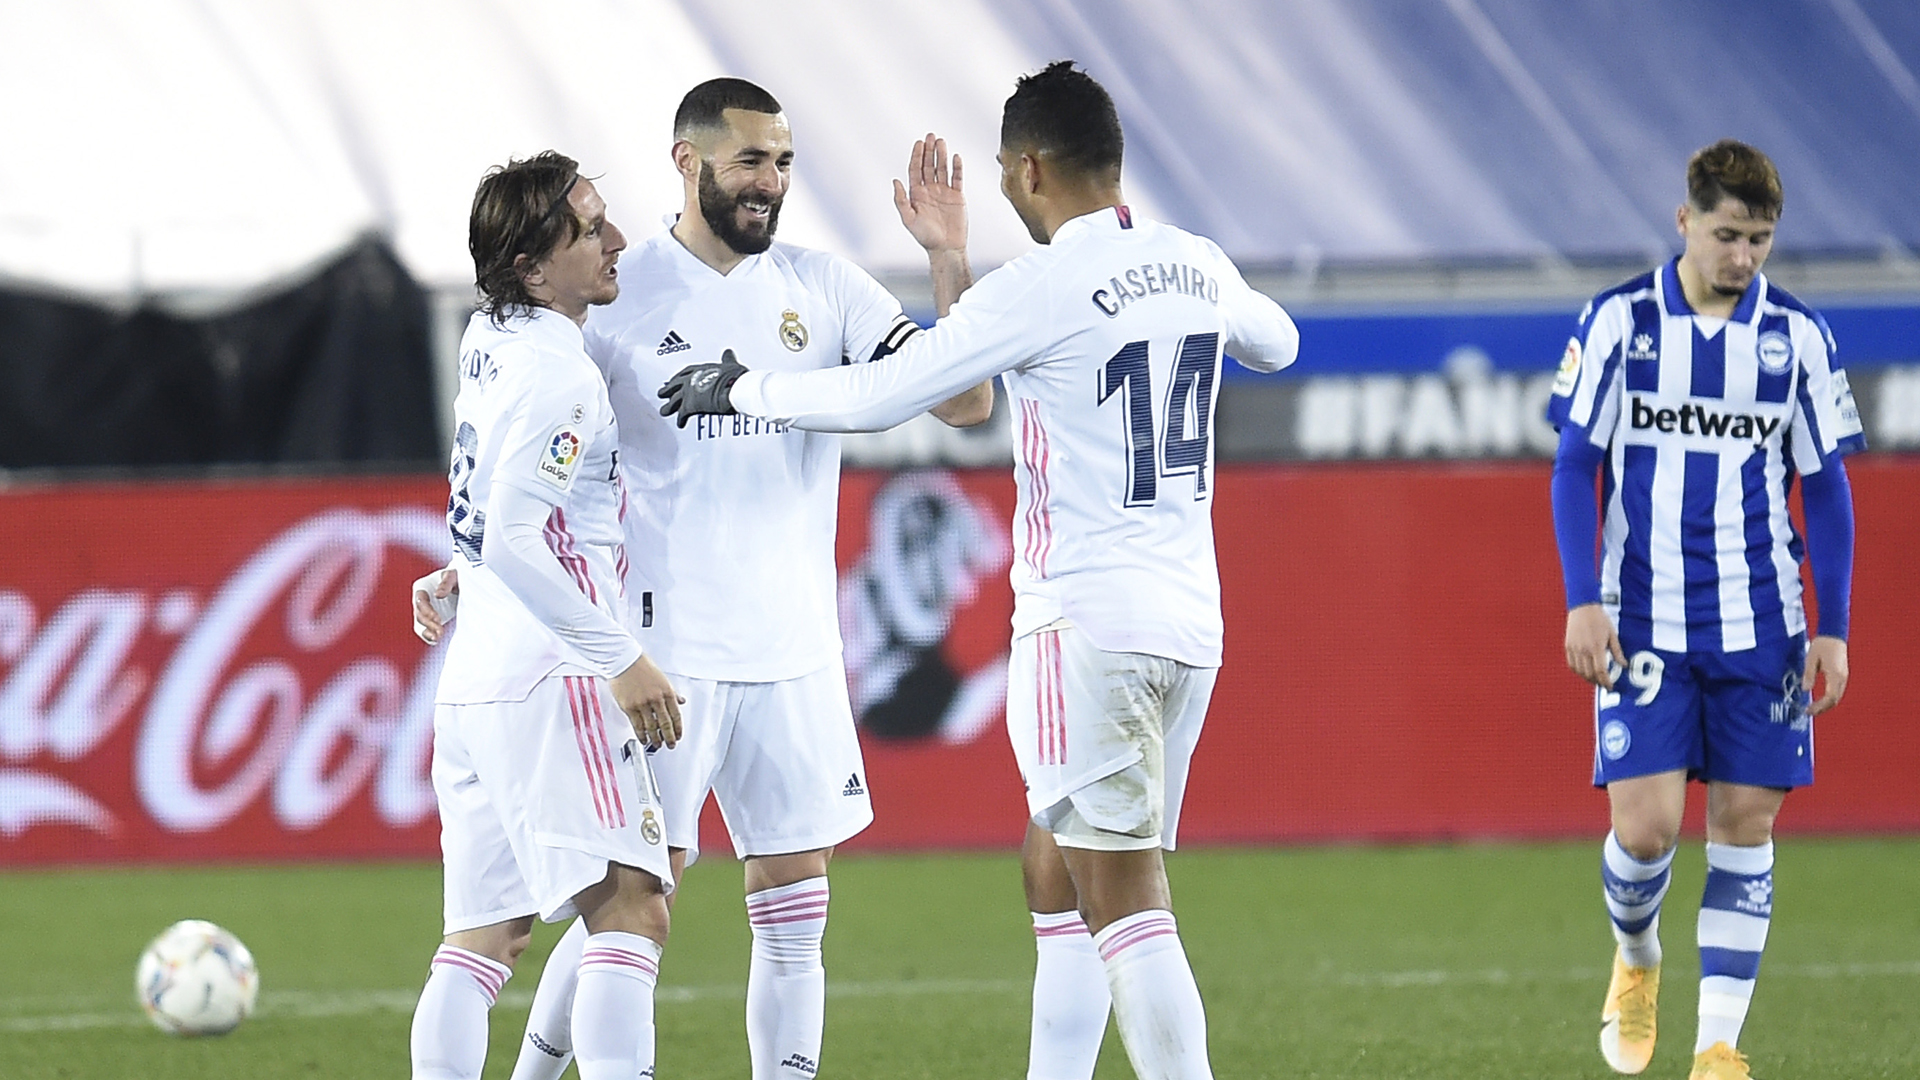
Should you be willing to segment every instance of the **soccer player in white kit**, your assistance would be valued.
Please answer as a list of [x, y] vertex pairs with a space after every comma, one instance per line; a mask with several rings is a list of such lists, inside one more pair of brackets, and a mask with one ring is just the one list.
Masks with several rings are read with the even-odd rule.
[[[1693, 155], [1677, 224], [1686, 246], [1679, 258], [1597, 296], [1584, 311], [1553, 388], [1547, 416], [1561, 431], [1551, 491], [1567, 601], [1565, 652], [1569, 668], [1596, 687], [1594, 783], [1607, 789], [1613, 826], [1603, 845], [1602, 880], [1617, 947], [1598, 1040], [1605, 1061], [1622, 1074], [1643, 1072], [1654, 1052], [1662, 952], [1658, 928], [1691, 778], [1706, 782], [1707, 877], [1696, 927], [1701, 969], [1693, 1080], [1745, 1080], [1750, 1070], [1738, 1044], [1770, 926], [1773, 890], [1773, 823], [1789, 789], [1813, 782], [1813, 718], [1840, 702], [1849, 676], [1847, 641], [1855, 524], [1843, 457], [1866, 446], [1858, 412], [1823, 318], [1761, 274], [1784, 203], [1778, 172], [1763, 152], [1725, 139]], [[1803, 550], [1818, 598], [1818, 627], [1810, 628], [1801, 595]], [[1787, 497], [1799, 477], [1807, 534], [1804, 547], [1789, 515]], [[1603, 471], [1604, 520], [1596, 507], [1596, 475]]]
[[[770, 370], [806, 370], [881, 360], [921, 331], [867, 273], [838, 256], [773, 242], [793, 158], [792, 137], [778, 101], [751, 82], [723, 77], [688, 92], [676, 113], [673, 156], [685, 184], [686, 206], [674, 225], [625, 254], [621, 296], [586, 320], [585, 348], [605, 371], [622, 438], [622, 470], [636, 502], [628, 519], [630, 626], [686, 699], [684, 740], [653, 756], [675, 873], [698, 855], [698, 812], [713, 791], [742, 859], [753, 943], [746, 1024], [755, 1080], [811, 1077], [818, 1068], [824, 1016], [823, 938], [828, 908], [827, 866], [833, 849], [873, 820], [864, 766], [848, 698], [837, 620], [834, 538], [838, 515], [839, 437], [734, 417], [681, 426], [658, 415], [654, 390], [696, 349], [732, 348]], [[969, 284], [960, 164], [931, 136], [914, 148], [907, 185], [895, 185], [903, 222], [928, 251], [939, 312]], [[572, 965], [583, 935], [577, 925], [558, 944], [541, 980], [513, 1080], [552, 1080], [566, 1065]], [[945, 421], [961, 426], [987, 420], [993, 401], [992, 383], [978, 380], [932, 410]]]
[[[1214, 490], [1212, 416], [1223, 349], [1254, 370], [1277, 371], [1297, 356], [1298, 332], [1281, 307], [1252, 289], [1212, 241], [1132, 215], [1120, 191], [1121, 130], [1110, 96], [1090, 77], [1063, 60], [1020, 80], [1002, 115], [1002, 190], [1042, 248], [987, 275], [935, 326], [880, 364], [809, 373], [754, 370], [731, 357], [683, 370], [659, 392], [680, 415], [731, 414], [816, 430], [885, 430], [976, 381], [1002, 373], [1016, 421], [1015, 606], [1007, 720], [1035, 828], [1051, 835], [1104, 970], [1119, 1028], [1137, 1074], [1145, 1080], [1208, 1078], [1204, 1010], [1174, 922], [1161, 851], [1172, 848], [1188, 769], [1221, 658], [1222, 629], [1210, 510]], [[1068, 977], [1057, 992], [1086, 1000], [1086, 987]], [[1028, 875], [1052, 873], [1029, 847]], [[1050, 1063], [1062, 1073], [1092, 1066], [1088, 1061]]]
[[619, 291], [615, 266], [625, 242], [593, 186], [570, 159], [551, 151], [488, 172], [474, 195], [469, 242], [484, 300], [463, 337], [448, 511], [455, 566], [464, 587], [464, 619], [449, 648], [438, 688], [431, 773], [442, 824], [445, 935], [412, 1020], [411, 1052], [414, 1078], [477, 1080], [485, 1063], [488, 1012], [530, 935], [533, 915], [552, 921], [579, 915], [589, 934], [578, 967], [576, 1050], [582, 1080], [626, 1080], [652, 1072], [652, 988], [669, 922], [666, 895], [672, 886], [662, 811], [641, 746], [674, 741], [680, 725], [677, 695], [627, 629], [622, 577], [628, 504], [618, 465], [618, 434], [604, 379], [584, 351], [580, 327], [590, 306], [611, 302]]

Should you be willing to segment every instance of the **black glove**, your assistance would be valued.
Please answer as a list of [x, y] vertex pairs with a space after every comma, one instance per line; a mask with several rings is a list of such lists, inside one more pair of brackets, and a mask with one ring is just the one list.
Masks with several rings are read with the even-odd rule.
[[669, 379], [658, 391], [658, 396], [667, 400], [659, 410], [662, 416], [677, 415], [678, 426], [684, 428], [689, 417], [695, 415], [728, 415], [736, 412], [729, 401], [732, 385], [749, 369], [738, 363], [732, 350], [726, 349], [717, 363], [687, 365]]

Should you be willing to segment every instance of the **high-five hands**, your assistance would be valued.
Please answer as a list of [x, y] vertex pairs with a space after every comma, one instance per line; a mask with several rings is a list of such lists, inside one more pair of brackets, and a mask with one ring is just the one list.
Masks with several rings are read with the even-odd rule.
[[947, 143], [930, 132], [924, 138], [915, 142], [909, 158], [906, 183], [894, 180], [894, 201], [902, 223], [918, 243], [929, 252], [966, 250], [968, 234], [962, 160], [957, 153], [952, 155], [950, 169]]
[[671, 377], [658, 391], [658, 396], [667, 400], [659, 409], [661, 416], [677, 416], [678, 426], [684, 428], [690, 415], [728, 415], [735, 412], [730, 401], [730, 392], [734, 384], [748, 369], [738, 363], [732, 349], [723, 350], [719, 363], [688, 365]]

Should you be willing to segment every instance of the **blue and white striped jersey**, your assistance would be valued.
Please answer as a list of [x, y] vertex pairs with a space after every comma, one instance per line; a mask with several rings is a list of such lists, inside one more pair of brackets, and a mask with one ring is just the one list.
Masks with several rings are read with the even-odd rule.
[[1683, 294], [1676, 260], [1599, 295], [1584, 309], [1557, 376], [1546, 414], [1564, 435], [1571, 427], [1604, 452], [1600, 599], [1617, 626], [1650, 634], [1654, 648], [1670, 651], [1736, 651], [1802, 634], [1807, 629], [1799, 567], [1804, 548], [1788, 514], [1787, 498], [1795, 475], [1817, 473], [1835, 456], [1865, 447], [1859, 415], [1824, 318], [1758, 273], [1728, 320], [1694, 314]]

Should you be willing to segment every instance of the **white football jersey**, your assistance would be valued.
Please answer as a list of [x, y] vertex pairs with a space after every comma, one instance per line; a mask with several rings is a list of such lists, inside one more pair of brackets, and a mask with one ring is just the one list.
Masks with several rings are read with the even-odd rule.
[[584, 352], [580, 328], [569, 318], [545, 308], [495, 325], [487, 314], [474, 313], [460, 345], [460, 388], [454, 404], [456, 432], [449, 478], [448, 518], [460, 591], [459, 615], [443, 667], [437, 702], [455, 704], [523, 700], [538, 682], [549, 675], [607, 676], [532, 613], [485, 563], [482, 550], [488, 523], [484, 514], [494, 485], [507, 485], [552, 507], [543, 531], [547, 544], [582, 595], [622, 626], [628, 621], [623, 591], [625, 491], [618, 465], [618, 433], [602, 375]]
[[696, 258], [667, 231], [625, 253], [620, 266], [621, 294], [613, 304], [591, 310], [585, 327], [587, 351], [605, 372], [625, 451], [621, 462], [635, 501], [628, 523], [630, 626], [662, 670], [717, 681], [765, 682], [799, 677], [834, 662], [840, 656], [834, 551], [838, 511], [840, 439], [741, 416], [695, 418], [683, 428], [659, 414], [658, 388], [688, 363], [716, 361], [724, 348], [758, 370], [801, 371], [864, 362], [919, 332], [891, 295], [865, 272], [837, 256], [782, 244], [745, 259], [724, 276]]
[[1220, 664], [1222, 629], [1211, 517], [1214, 476], [1213, 412], [1223, 349], [1252, 370], [1273, 371], [1293, 362], [1298, 332], [1280, 305], [1252, 289], [1212, 241], [1113, 207], [1069, 221], [1044, 246], [982, 278], [933, 329], [915, 337], [882, 363], [812, 376], [750, 371], [733, 388], [731, 402], [740, 413], [822, 430], [883, 430], [980, 381], [1002, 372], [1013, 412], [1018, 500], [1014, 523], [1014, 636], [1022, 636], [1061, 618], [1070, 619], [1103, 651], [1151, 653], [1200, 667]]

